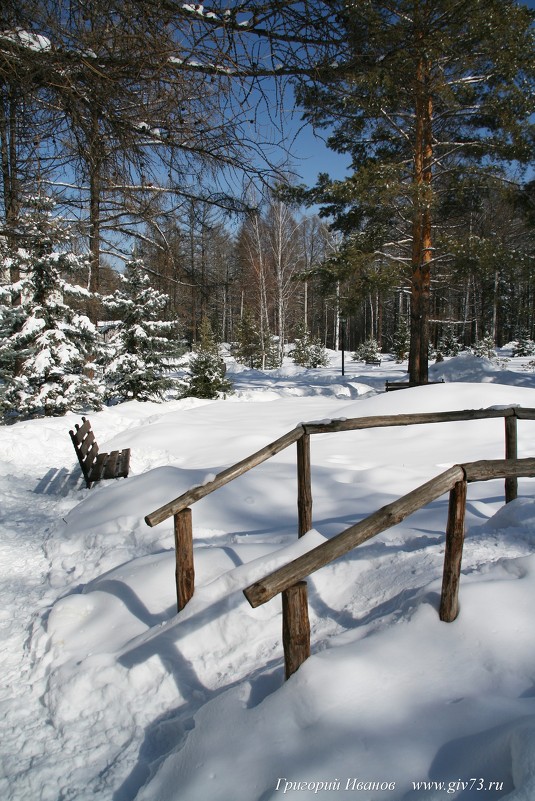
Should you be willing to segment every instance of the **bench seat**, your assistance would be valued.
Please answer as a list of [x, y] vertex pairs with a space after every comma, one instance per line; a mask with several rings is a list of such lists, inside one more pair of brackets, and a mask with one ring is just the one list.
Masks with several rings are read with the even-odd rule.
[[408, 381], [386, 381], [385, 386], [385, 392], [399, 390], [413, 387], [418, 386], [425, 386], [444, 383], [444, 379], [439, 380], [441, 381], [435, 382], [431, 381], [426, 384], [413, 384]]

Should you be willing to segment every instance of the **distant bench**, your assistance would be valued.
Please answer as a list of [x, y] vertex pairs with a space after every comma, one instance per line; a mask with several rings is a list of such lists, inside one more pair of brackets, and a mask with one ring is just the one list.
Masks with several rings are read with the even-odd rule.
[[368, 365], [380, 366], [381, 364], [381, 359], [379, 358], [367, 358], [369, 359], [365, 359], [365, 364]]
[[408, 381], [386, 381], [385, 386], [385, 392], [404, 389], [417, 386], [425, 386], [435, 384], [439, 384], [444, 383], [444, 379], [439, 380], [441, 381], [435, 382], [429, 382], [426, 384], [415, 384]]
[[75, 424], [75, 431], [69, 431], [87, 487], [91, 487], [92, 483], [105, 479], [110, 479], [129, 476], [130, 448], [101, 454], [89, 421], [82, 416], [82, 425]]

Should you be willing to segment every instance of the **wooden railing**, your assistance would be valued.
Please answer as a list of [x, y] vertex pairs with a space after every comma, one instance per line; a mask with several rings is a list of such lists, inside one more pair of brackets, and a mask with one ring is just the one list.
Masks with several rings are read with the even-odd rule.
[[402, 521], [411, 514], [450, 491], [442, 590], [439, 615], [441, 620], [451, 622], [458, 616], [458, 594], [464, 538], [467, 483], [500, 478], [516, 481], [518, 477], [535, 477], [535, 459], [489, 460], [455, 465], [421, 486], [327, 541], [259, 580], [245, 589], [243, 593], [253, 608], [262, 605], [281, 592], [283, 596], [283, 616], [288, 617], [283, 623], [283, 643], [287, 679], [310, 654], [310, 630], [308, 618], [307, 584], [303, 579], [372, 538]]
[[450, 510], [446, 533], [446, 551], [444, 579], [449, 589], [443, 589], [440, 615], [443, 620], [453, 620], [457, 613], [457, 589], [464, 532], [464, 508], [467, 482], [505, 478], [505, 501], [509, 502], [517, 497], [517, 479], [521, 476], [535, 476], [535, 459], [517, 460], [517, 419], [535, 420], [535, 409], [509, 407], [458, 411], [406, 414], [343, 419], [321, 422], [302, 423], [272, 443], [216, 475], [214, 479], [191, 489], [146, 516], [146, 524], [153, 526], [173, 516], [175, 538], [177, 607], [179, 612], [192, 597], [194, 590], [193, 534], [191, 505], [296, 443], [298, 528], [298, 537], [312, 529], [312, 497], [310, 443], [311, 435], [382, 427], [405, 426], [501, 418], [505, 420], [505, 459], [456, 465], [393, 503], [386, 506], [335, 537], [247, 588], [245, 594], [252, 606], [258, 606], [280, 592], [283, 597], [283, 636], [287, 677], [294, 672], [310, 652], [310, 637], [307, 633], [308, 622], [306, 576], [384, 530], [400, 522], [413, 512], [449, 491], [450, 495]]

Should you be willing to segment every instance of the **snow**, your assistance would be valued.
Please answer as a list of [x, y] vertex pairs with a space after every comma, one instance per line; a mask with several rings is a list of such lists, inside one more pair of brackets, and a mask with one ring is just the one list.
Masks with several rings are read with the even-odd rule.
[[[439, 800], [444, 798], [531, 801], [535, 793], [535, 637], [532, 624], [535, 577], [533, 480], [519, 480], [519, 498], [505, 507], [501, 480], [470, 485], [458, 619], [449, 625], [438, 619], [447, 495], [308, 579], [313, 655], [284, 683], [280, 597], [252, 610], [241, 590], [455, 463], [504, 456], [504, 427], [501, 419], [326, 434], [312, 437], [313, 531], [297, 540], [294, 446], [193, 505], [196, 593], [186, 608], [176, 615], [174, 542], [171, 519], [150, 529], [143, 517], [190, 488], [211, 481], [218, 472], [268, 444], [303, 421], [472, 408], [535, 407], [535, 374], [528, 358], [496, 363], [464, 354], [432, 367], [431, 378], [445, 383], [384, 394], [384, 381], [406, 378], [406, 367], [386, 358], [378, 368], [346, 360], [346, 376], [341, 376], [339, 354], [331, 354], [331, 366], [310, 371], [287, 362], [279, 371], [254, 371], [229, 361], [227, 372], [236, 392], [223, 401], [194, 399], [121, 404], [90, 415], [101, 449], [132, 448], [131, 476], [85, 489], [68, 434], [76, 415], [28, 421], [0, 428], [0, 554], [3, 681], [0, 688], [2, 766], [0, 788], [5, 801], [275, 801], [279, 799]], [[519, 421], [519, 456], [531, 456], [532, 421]]]
[[27, 31], [21, 28], [17, 28], [13, 31], [6, 31], [0, 32], [0, 39], [12, 42], [36, 52], [47, 51], [51, 50], [52, 45], [49, 39], [42, 35]]

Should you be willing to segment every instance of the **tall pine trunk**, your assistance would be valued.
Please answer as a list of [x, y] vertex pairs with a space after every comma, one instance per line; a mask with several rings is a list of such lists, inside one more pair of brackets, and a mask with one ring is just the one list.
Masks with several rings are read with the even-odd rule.
[[431, 200], [432, 196], [432, 121], [433, 105], [429, 87], [429, 66], [423, 56], [417, 64], [415, 113], [416, 117], [413, 185], [414, 191], [414, 211], [412, 231], [411, 278], [411, 328], [409, 360], [409, 377], [412, 384], [428, 384], [428, 359], [432, 242]]

